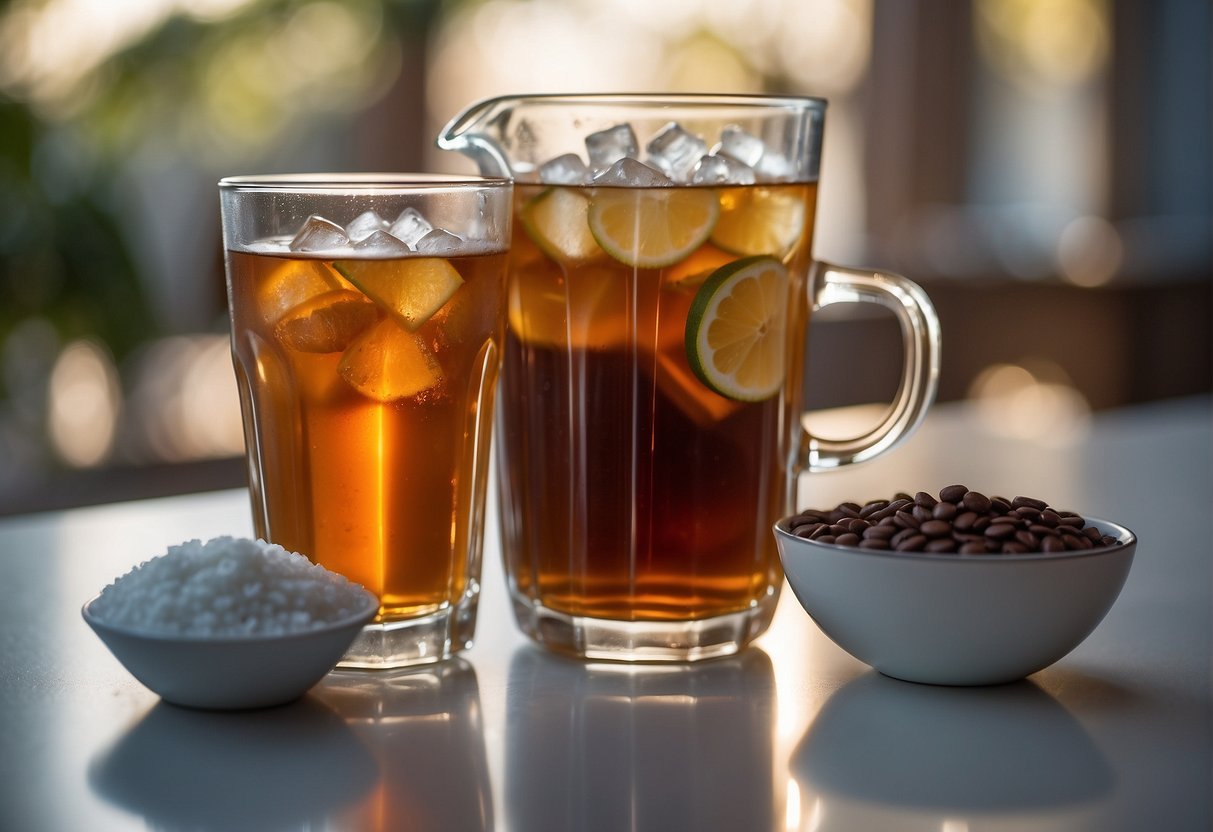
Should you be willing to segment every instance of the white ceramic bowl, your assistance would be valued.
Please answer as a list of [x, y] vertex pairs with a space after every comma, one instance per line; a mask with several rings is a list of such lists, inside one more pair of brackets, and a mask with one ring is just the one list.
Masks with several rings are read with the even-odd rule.
[[1017, 680], [1048, 666], [1070, 652], [1096, 628], [1118, 596], [1129, 572], [1137, 538], [1128, 528], [1087, 517], [1087, 522], [1123, 544], [1076, 552], [962, 557], [954, 554], [893, 553], [823, 544], [792, 535], [784, 518], [775, 525], [775, 533], [785, 573], [797, 598], [822, 631], [845, 651], [889, 676], [916, 682], [949, 685], [998, 684]]
[[94, 598], [81, 609], [85, 621], [134, 677], [168, 702], [189, 707], [218, 710], [234, 710], [275, 706], [297, 699], [333, 669], [362, 629], [377, 613], [378, 599], [367, 591], [365, 607], [356, 614], [321, 628], [295, 634], [271, 636], [193, 637], [156, 634], [108, 624], [91, 613]]

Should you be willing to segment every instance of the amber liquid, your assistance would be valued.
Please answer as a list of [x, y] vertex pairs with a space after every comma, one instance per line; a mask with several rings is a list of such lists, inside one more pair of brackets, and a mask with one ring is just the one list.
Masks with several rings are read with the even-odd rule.
[[[381, 599], [380, 621], [422, 616], [457, 603], [467, 589], [469, 562], [479, 554], [493, 392], [498, 371], [505, 254], [450, 258], [464, 281], [447, 302], [412, 335], [438, 366], [428, 368], [438, 380], [422, 390], [384, 402], [355, 388], [341, 375], [340, 363], [348, 347], [326, 352], [299, 350], [284, 342], [277, 324], [285, 308], [308, 294], [291, 288], [301, 281], [313, 281], [316, 268], [329, 269], [328, 263], [259, 254], [228, 252], [235, 364], [250, 455], [250, 478], [256, 533], [365, 586]], [[363, 327], [396, 325], [383, 310], [375, 306]], [[385, 374], [397, 357], [388, 350], [380, 357]]]
[[[800, 203], [805, 223], [795, 244], [780, 255], [790, 269], [785, 391], [761, 402], [738, 402], [713, 392], [692, 373], [685, 347], [686, 317], [701, 281], [693, 277], [739, 258], [708, 242], [679, 263], [660, 269], [633, 268], [607, 256], [569, 264], [542, 252], [516, 216], [510, 263], [509, 318], [505, 345], [498, 441], [505, 559], [515, 598], [568, 615], [631, 621], [689, 621], [744, 610], [779, 587], [782, 576], [770, 526], [787, 508], [794, 437], [798, 436], [803, 346], [807, 312], [803, 286], [809, 263], [815, 184], [758, 186]], [[723, 210], [744, 199], [746, 187], [717, 189]], [[537, 186], [515, 186], [517, 211], [542, 192]]]

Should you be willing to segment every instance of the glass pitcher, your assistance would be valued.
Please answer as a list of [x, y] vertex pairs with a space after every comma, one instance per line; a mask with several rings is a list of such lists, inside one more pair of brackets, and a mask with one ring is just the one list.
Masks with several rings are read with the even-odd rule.
[[[897, 445], [921, 422], [936, 391], [940, 341], [938, 320], [924, 292], [899, 275], [842, 268], [813, 261], [812, 244], [825, 102], [815, 98], [699, 95], [541, 95], [492, 99], [472, 106], [443, 129], [437, 145], [475, 159], [482, 174], [515, 179], [514, 232], [509, 259], [508, 314], [497, 437], [504, 559], [514, 611], [522, 631], [552, 649], [592, 659], [655, 661], [695, 660], [734, 653], [768, 628], [783, 579], [770, 527], [793, 507], [797, 474], [864, 461]], [[843, 442], [812, 437], [800, 426], [806, 329], [813, 311], [838, 302], [875, 302], [895, 312], [904, 340], [904, 366], [897, 398], [878, 427]]]

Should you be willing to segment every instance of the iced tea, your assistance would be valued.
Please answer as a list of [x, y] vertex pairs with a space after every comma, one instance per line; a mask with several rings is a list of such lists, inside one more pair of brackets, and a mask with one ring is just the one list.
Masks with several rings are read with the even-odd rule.
[[[516, 185], [499, 440], [505, 557], [523, 625], [536, 607], [543, 616], [656, 622], [698, 621], [749, 610], [771, 594], [782, 578], [770, 526], [786, 510], [797, 450], [803, 343], [807, 316], [804, 282], [809, 266], [816, 184], [800, 183], [716, 187], [667, 186], [658, 188]], [[748, 354], [729, 355], [742, 340]]]
[[[474, 493], [485, 478], [491, 406], [499, 364], [504, 254], [359, 260], [228, 251], [234, 353], [248, 438], [258, 445], [251, 480], [257, 534], [359, 582], [381, 598], [381, 621], [419, 617], [457, 604], [467, 589], [470, 552], [479, 552], [483, 497]], [[420, 314], [410, 318], [399, 298], [384, 296], [411, 279], [418, 287]]]

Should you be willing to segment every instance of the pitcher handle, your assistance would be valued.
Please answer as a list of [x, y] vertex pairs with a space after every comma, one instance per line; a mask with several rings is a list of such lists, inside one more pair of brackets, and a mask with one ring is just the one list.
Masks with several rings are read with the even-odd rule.
[[897, 396], [882, 421], [867, 433], [848, 439], [826, 439], [815, 437], [802, 430], [799, 458], [801, 471], [819, 472], [869, 460], [899, 445], [920, 425], [935, 397], [938, 385], [941, 339], [939, 321], [930, 300], [920, 287], [900, 275], [884, 272], [853, 269], [818, 262], [808, 284], [808, 303], [813, 311], [838, 303], [856, 302], [875, 303], [891, 310], [895, 315], [901, 332], [904, 350], [903, 370]]

